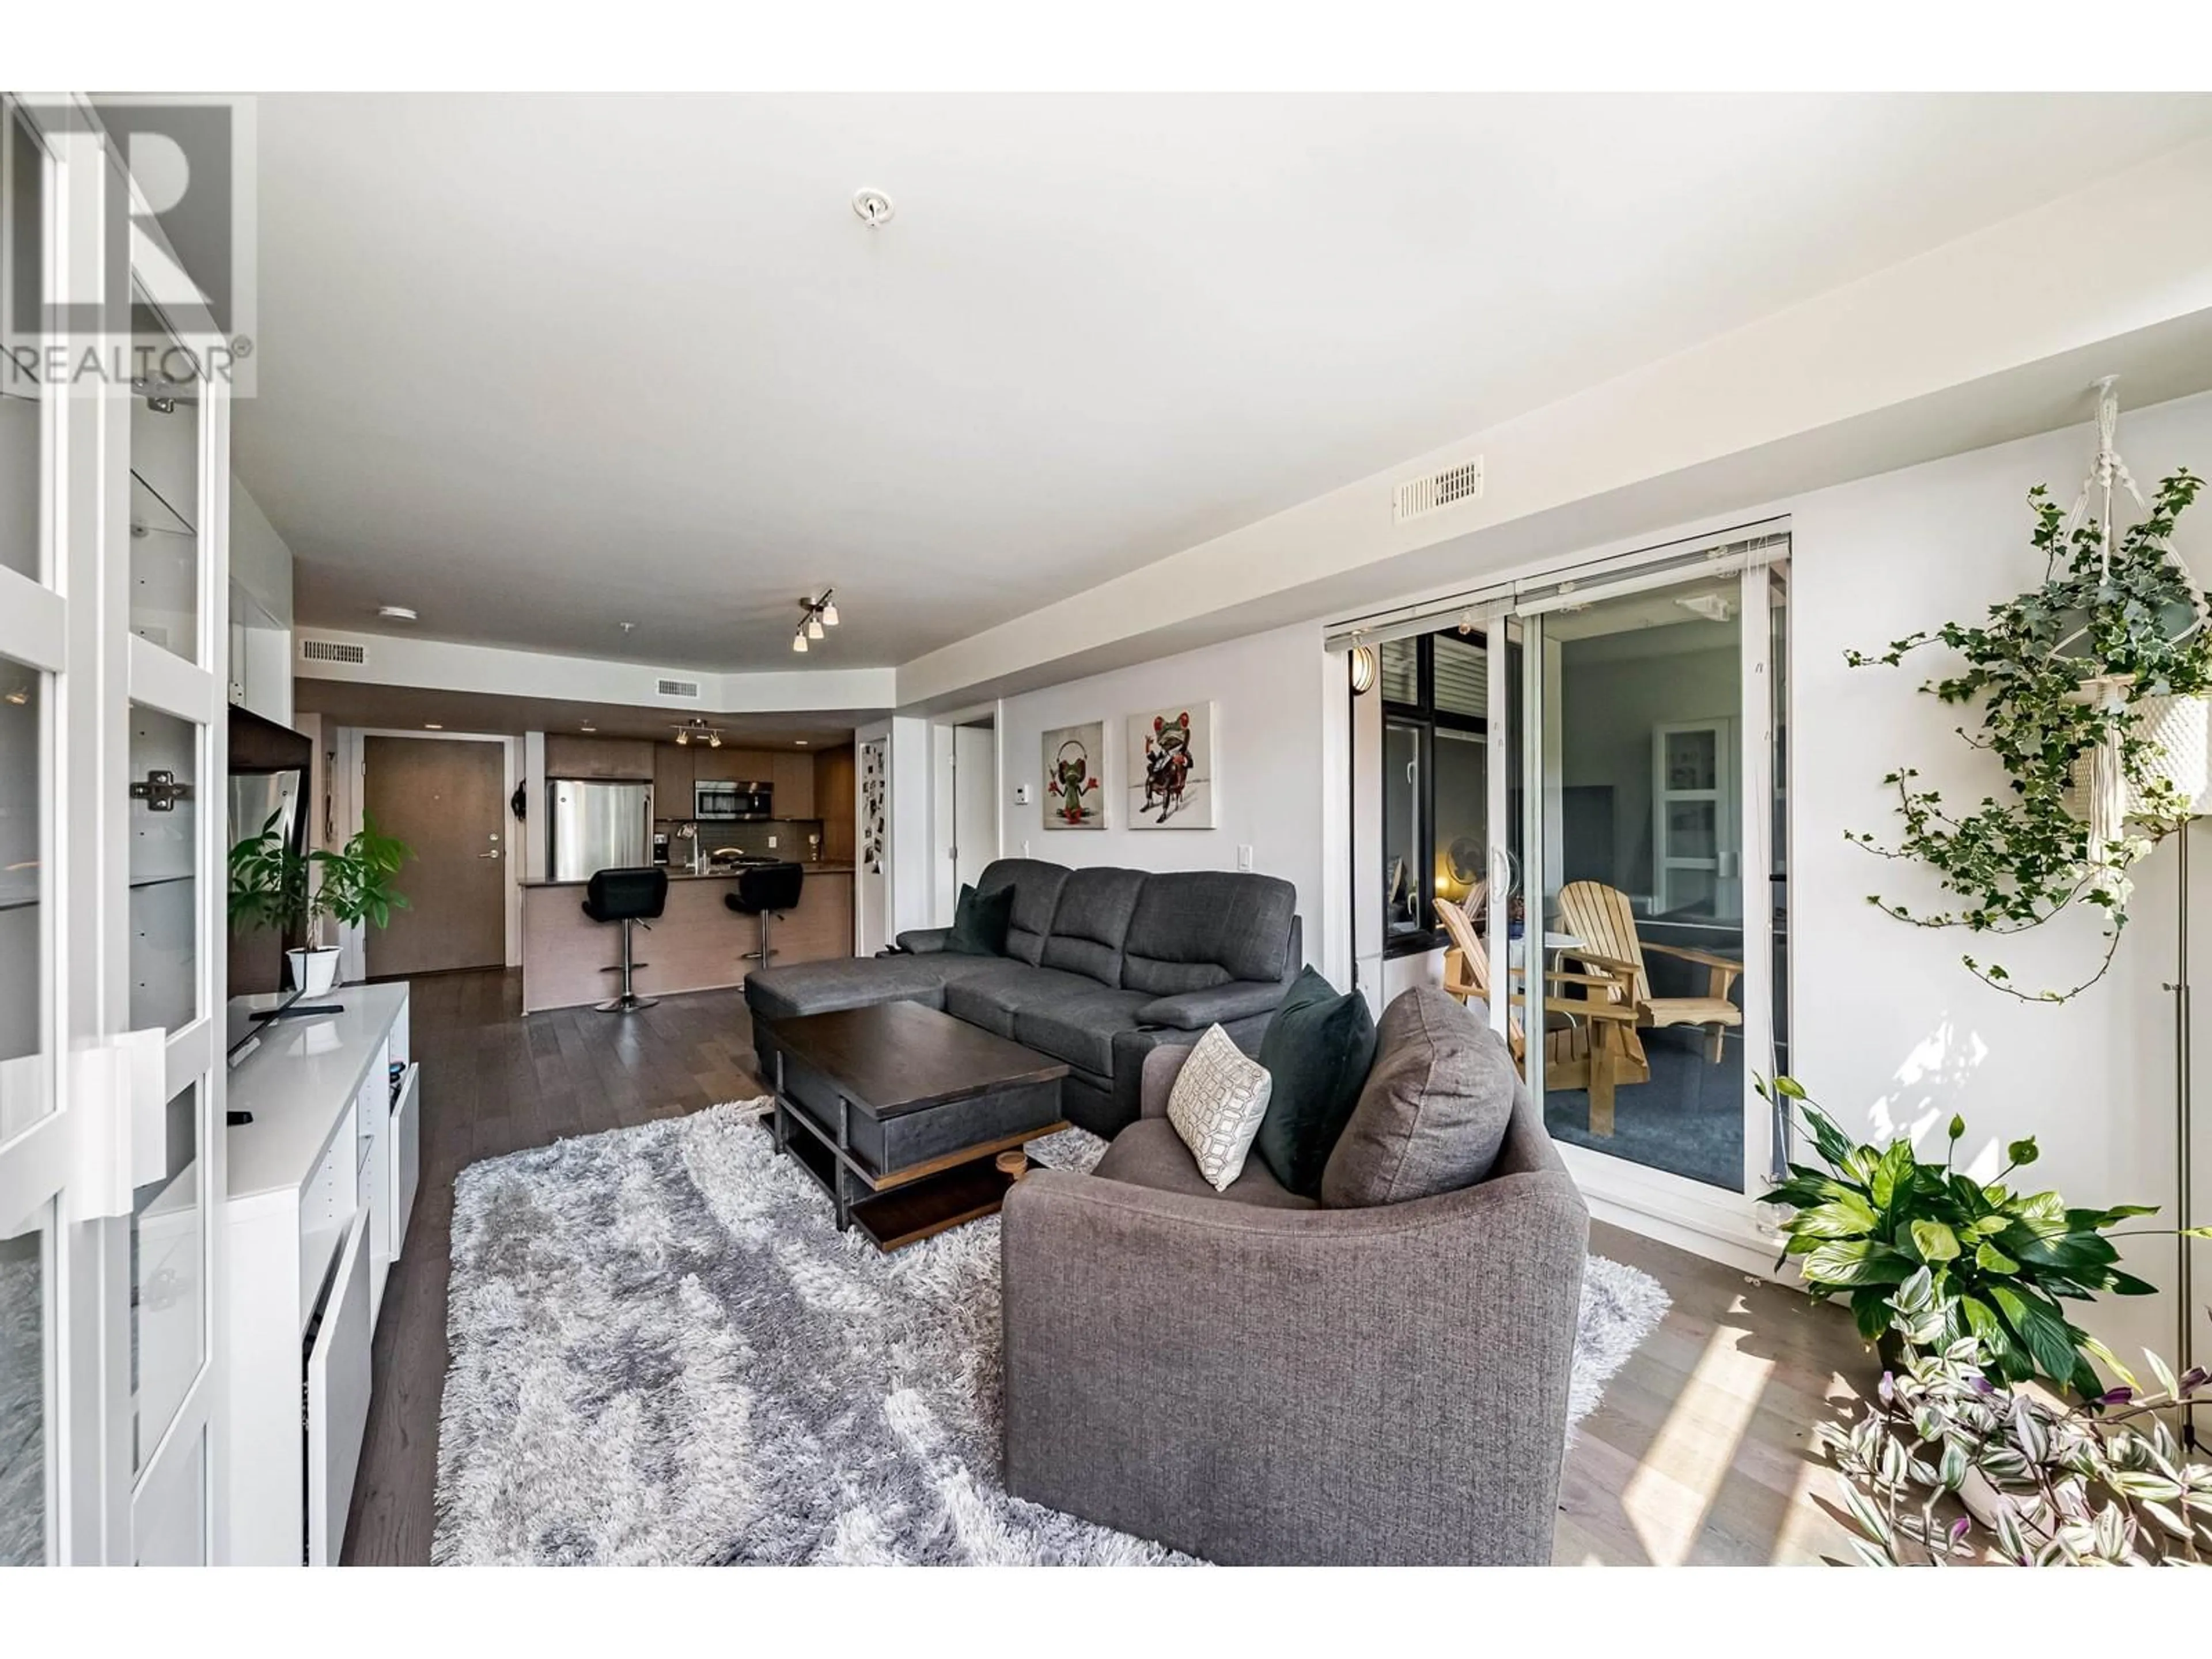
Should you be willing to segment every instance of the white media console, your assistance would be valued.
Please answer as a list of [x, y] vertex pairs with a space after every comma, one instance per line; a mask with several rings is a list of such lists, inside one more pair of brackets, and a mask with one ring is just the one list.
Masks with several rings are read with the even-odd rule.
[[341, 1550], [367, 1419], [371, 1385], [371, 1344], [386, 1276], [403, 1244], [420, 1170], [420, 1067], [410, 1060], [407, 984], [343, 985], [307, 1001], [341, 1006], [342, 1012], [272, 1020], [229, 1075], [228, 1109], [252, 1118], [228, 1129], [226, 1266], [228, 1295], [228, 1479], [232, 1562], [253, 1565], [336, 1565]]

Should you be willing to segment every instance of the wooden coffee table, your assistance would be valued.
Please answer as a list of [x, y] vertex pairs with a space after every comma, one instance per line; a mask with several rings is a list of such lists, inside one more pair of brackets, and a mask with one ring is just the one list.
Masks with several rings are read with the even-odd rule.
[[775, 1097], [772, 1127], [777, 1146], [810, 1172], [832, 1195], [838, 1229], [856, 1225], [886, 1252], [998, 1211], [1016, 1176], [996, 1167], [996, 1156], [1067, 1126], [1060, 1111], [1066, 1064], [915, 1002], [896, 1003], [762, 1023], [773, 1056]]

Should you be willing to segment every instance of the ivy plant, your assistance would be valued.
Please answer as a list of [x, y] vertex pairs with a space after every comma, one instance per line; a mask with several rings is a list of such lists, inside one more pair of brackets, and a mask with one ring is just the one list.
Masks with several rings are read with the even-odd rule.
[[[1877, 854], [1920, 862], [1936, 873], [1949, 902], [1924, 913], [1871, 894], [1869, 902], [1916, 926], [2007, 935], [2039, 926], [2078, 901], [2104, 912], [2105, 953], [2095, 971], [2069, 989], [2021, 991], [2002, 963], [1964, 957], [1966, 966], [1991, 986], [2027, 1000], [2063, 1001], [2103, 977], [2127, 918], [2128, 869], [2186, 806], [2156, 772], [2156, 746], [2136, 732], [2130, 711], [2142, 698], [2203, 695], [2212, 689], [2212, 629], [2200, 625], [2206, 602], [2167, 550], [2177, 523], [2203, 484], [2185, 468], [2163, 479], [2146, 516], [2115, 537], [2108, 556], [2104, 525], [2092, 517], [2071, 526], [2043, 484], [2029, 491], [2035, 547], [2045, 556], [2042, 586], [1993, 606], [1981, 625], [1951, 623], [1897, 640], [1879, 653], [1846, 653], [1850, 665], [1897, 665], [1920, 647], [1941, 643], [1963, 658], [1963, 668], [1920, 687], [1946, 704], [1979, 706], [1978, 728], [1955, 727], [1961, 738], [1991, 755], [2006, 774], [2006, 790], [1964, 809], [1918, 783], [1917, 770], [1900, 767], [1882, 781], [1897, 790], [1904, 833], [1893, 848], [1865, 832], [1845, 836]], [[2143, 799], [2149, 831], [2093, 848], [2088, 827], [2068, 809], [2074, 767], [2110, 738], [2115, 739], [2126, 779]], [[2112, 680], [2125, 695], [2118, 707], [2082, 692], [2086, 680]]]

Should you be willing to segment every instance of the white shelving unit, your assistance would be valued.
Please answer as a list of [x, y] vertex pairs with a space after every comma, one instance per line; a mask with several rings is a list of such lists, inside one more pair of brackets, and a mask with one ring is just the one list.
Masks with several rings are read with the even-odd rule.
[[229, 1109], [252, 1119], [228, 1130], [227, 1267], [229, 1325], [228, 1498], [232, 1562], [255, 1565], [336, 1565], [342, 1546], [371, 1393], [370, 1345], [389, 1267], [403, 1244], [419, 1171], [420, 1070], [410, 1060], [408, 986], [400, 984], [340, 986], [316, 1002], [342, 1005], [343, 1012], [273, 1022], [229, 1076]]

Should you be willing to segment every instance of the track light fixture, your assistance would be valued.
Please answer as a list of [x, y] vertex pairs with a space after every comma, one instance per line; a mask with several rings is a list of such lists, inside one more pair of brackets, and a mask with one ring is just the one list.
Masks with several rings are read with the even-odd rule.
[[719, 729], [710, 726], [702, 719], [696, 717], [674, 727], [676, 744], [687, 747], [695, 741], [714, 748], [721, 747], [722, 735]]
[[818, 598], [803, 598], [799, 601], [803, 615], [796, 628], [793, 649], [794, 653], [804, 653], [809, 649], [809, 640], [818, 640], [825, 637], [825, 628], [837, 626], [838, 614], [832, 596], [834, 590], [825, 588]]

